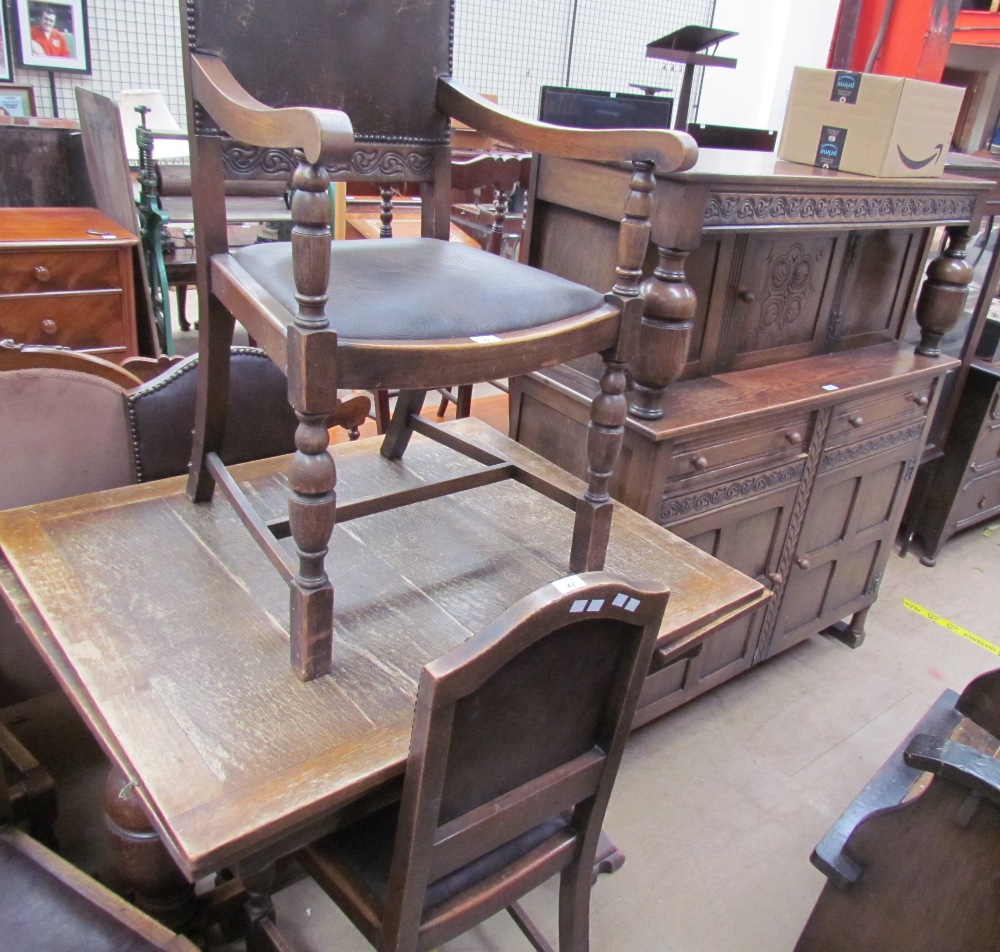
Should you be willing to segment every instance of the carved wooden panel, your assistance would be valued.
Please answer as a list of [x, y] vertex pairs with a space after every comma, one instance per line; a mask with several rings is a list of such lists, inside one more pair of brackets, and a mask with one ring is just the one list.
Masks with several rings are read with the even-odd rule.
[[907, 441], [887, 452], [861, 457], [852, 464], [821, 472], [815, 480], [807, 512], [789, 567], [769, 651], [771, 656], [825, 626], [857, 612], [874, 602], [878, 582], [889, 555], [912, 478], [911, 460], [917, 447]]
[[828, 235], [781, 235], [746, 243], [733, 275], [730, 304], [733, 314], [732, 321], [740, 333], [736, 353], [743, 354], [770, 350], [797, 344], [809, 344], [824, 335], [826, 314], [822, 311], [823, 298], [827, 290], [834, 240]]

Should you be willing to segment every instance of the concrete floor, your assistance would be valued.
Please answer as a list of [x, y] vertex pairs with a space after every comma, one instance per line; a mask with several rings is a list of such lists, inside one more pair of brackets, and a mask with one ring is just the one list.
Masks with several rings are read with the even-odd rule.
[[[972, 677], [1000, 663], [994, 655], [903, 605], [907, 598], [990, 642], [1000, 642], [1000, 526], [974, 529], [950, 540], [933, 570], [919, 565], [918, 552], [890, 558], [879, 600], [869, 615], [866, 641], [857, 651], [819, 635], [636, 732], [630, 741], [604, 826], [628, 858], [620, 872], [600, 878], [593, 891], [591, 945], [595, 952], [776, 952], [791, 950], [825, 880], [808, 862], [811, 848], [944, 688], [961, 689]], [[67, 857], [106, 879], [101, 817], [96, 807], [103, 776], [98, 753], [59, 695], [28, 715], [15, 714], [26, 741], [45, 759], [46, 748], [62, 751], [53, 766], [62, 794], [58, 831]], [[319, 890], [303, 879], [275, 896], [280, 925], [299, 952], [358, 952], [369, 947]], [[503, 915], [442, 947], [449, 952], [488, 952], [529, 948]], [[557, 888], [551, 882], [528, 897], [524, 905], [554, 940]]]

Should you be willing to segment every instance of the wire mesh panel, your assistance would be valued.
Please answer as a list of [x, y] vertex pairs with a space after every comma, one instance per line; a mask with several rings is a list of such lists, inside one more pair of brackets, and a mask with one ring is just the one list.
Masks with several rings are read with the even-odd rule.
[[[607, 0], [456, 0], [454, 74], [473, 89], [498, 96], [501, 104], [525, 116], [537, 116], [540, 86], [563, 85], [612, 91], [628, 91], [632, 82], [679, 91], [681, 66], [645, 58], [645, 44], [688, 23], [710, 25], [715, 0], [652, 0], [624, 4]], [[172, 113], [184, 124], [183, 78], [178, 0], [87, 0], [92, 74], [53, 74], [55, 109], [52, 100], [49, 73], [36, 69], [15, 68], [14, 82], [33, 85], [38, 115], [77, 118], [73, 87], [79, 84], [114, 98], [122, 88], [161, 88]], [[700, 78], [696, 82], [692, 103], [697, 103]]]

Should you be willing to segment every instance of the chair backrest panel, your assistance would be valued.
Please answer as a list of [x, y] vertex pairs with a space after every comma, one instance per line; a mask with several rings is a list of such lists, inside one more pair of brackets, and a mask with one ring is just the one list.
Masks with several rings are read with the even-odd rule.
[[270, 0], [181, 0], [186, 16], [189, 50], [220, 56], [239, 83], [254, 97], [272, 107], [305, 105], [343, 110], [350, 116], [358, 142], [404, 142], [418, 144], [439, 144], [448, 142], [448, 119], [435, 108], [437, 76], [450, 75], [452, 0], [413, 0], [403, 4], [386, 0], [296, 0], [293, 5]]
[[609, 741], [600, 728], [606, 724], [605, 709], [614, 693], [613, 684], [625, 645], [621, 623], [583, 620], [566, 626], [528, 648], [505, 665], [481, 687], [455, 704], [439, 823], [445, 823], [568, 762], [595, 746], [602, 747]]

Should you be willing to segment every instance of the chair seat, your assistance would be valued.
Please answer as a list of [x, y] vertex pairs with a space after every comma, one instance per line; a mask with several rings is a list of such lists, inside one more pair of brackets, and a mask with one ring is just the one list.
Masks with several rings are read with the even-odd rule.
[[[317, 875], [317, 865], [334, 867], [347, 878], [364, 886], [381, 915], [388, 887], [389, 872], [396, 835], [398, 808], [398, 804], [389, 806], [341, 831], [334, 833], [312, 845], [305, 851], [320, 862], [309, 864], [312, 872], [322, 886], [322, 878]], [[569, 828], [569, 813], [552, 818], [468, 864], [429, 884], [425, 895], [424, 910], [429, 911], [496, 873], [506, 869], [533, 850], [555, 837], [552, 844], [553, 850], [565, 849], [566, 843], [574, 835]]]
[[[523, 331], [547, 325], [602, 307], [604, 295], [556, 276], [464, 245], [427, 238], [397, 239], [368, 242], [333, 242], [327, 313], [340, 339], [425, 342]], [[256, 244], [232, 252], [232, 257], [293, 315], [297, 310], [294, 289], [291, 243]]]

